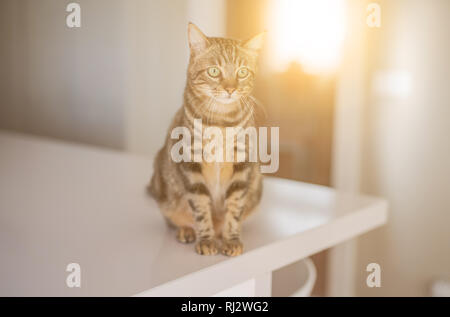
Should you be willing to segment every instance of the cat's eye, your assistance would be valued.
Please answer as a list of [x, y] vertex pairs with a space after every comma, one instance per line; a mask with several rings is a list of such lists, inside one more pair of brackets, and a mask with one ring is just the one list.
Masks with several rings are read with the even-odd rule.
[[209, 67], [207, 70], [208, 75], [215, 78], [216, 76], [217, 78], [220, 74], [220, 71], [218, 67], [212, 66], [214, 67]]
[[242, 68], [238, 69], [237, 74], [239, 78], [244, 78], [248, 76], [249, 72], [247, 68], [245, 67], [240, 67]]

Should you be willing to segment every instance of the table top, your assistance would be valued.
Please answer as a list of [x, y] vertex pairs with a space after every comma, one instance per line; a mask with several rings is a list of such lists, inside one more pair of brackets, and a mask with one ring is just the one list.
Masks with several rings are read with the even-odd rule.
[[[184, 245], [176, 242], [174, 230], [167, 227], [154, 201], [147, 195], [145, 188], [150, 178], [152, 163], [151, 159], [89, 146], [54, 141], [47, 139], [6, 132], [0, 132], [0, 296], [74, 296], [189, 295], [196, 296], [213, 294], [255, 276], [278, 268], [364, 233], [385, 223], [387, 216], [387, 205], [384, 200], [366, 196], [347, 194], [325, 187], [269, 177], [265, 177], [263, 198], [258, 211], [245, 222], [243, 229], [244, 254], [234, 258], [196, 255], [192, 244]], [[69, 288], [66, 284], [68, 263], [79, 263], [81, 268], [81, 288]]]

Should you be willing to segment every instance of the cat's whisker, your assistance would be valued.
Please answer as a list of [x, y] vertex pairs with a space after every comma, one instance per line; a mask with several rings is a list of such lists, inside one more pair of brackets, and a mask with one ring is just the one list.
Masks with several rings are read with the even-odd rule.
[[210, 100], [210, 102], [208, 104], [207, 120], [207, 124], [208, 126], [213, 117], [214, 116], [214, 112], [213, 110], [215, 109], [216, 101], [215, 97], [211, 97]]
[[267, 113], [265, 108], [261, 103], [259, 100], [254, 97], [250, 95], [249, 94], [248, 98], [253, 101], [254, 104], [256, 105], [262, 116], [262, 118], [264, 121], [267, 117]]
[[245, 98], [246, 97], [241, 97], [241, 100], [244, 105], [245, 109], [249, 112], [250, 112], [251, 119], [252, 119], [254, 123], [254, 119], [255, 121], [253, 107], [250, 105], [248, 103]]

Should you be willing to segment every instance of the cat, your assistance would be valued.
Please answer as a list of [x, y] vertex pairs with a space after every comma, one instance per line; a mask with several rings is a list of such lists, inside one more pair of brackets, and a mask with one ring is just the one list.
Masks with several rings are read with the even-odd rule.
[[[176, 238], [181, 243], [191, 243], [196, 241], [195, 250], [200, 255], [213, 255], [220, 252], [228, 256], [237, 256], [243, 252], [243, 244], [241, 240], [241, 223], [258, 206], [262, 193], [262, 175], [259, 168], [259, 162], [246, 161], [216, 162], [175, 162], [171, 156], [171, 148], [177, 140], [171, 138], [171, 131], [177, 127], [187, 127], [193, 134], [204, 131], [194, 131], [194, 119], [202, 119], [202, 129], [213, 126], [223, 129], [227, 127], [256, 127], [255, 109], [258, 105], [251, 95], [254, 86], [258, 53], [263, 46], [264, 32], [246, 41], [205, 36], [195, 24], [188, 23], [188, 36], [190, 56], [183, 104], [174, 117], [164, 144], [155, 158], [153, 173], [148, 189], [151, 195], [157, 202], [168, 224], [177, 229]], [[232, 151], [238, 151], [238, 140]], [[246, 150], [247, 156], [249, 144], [245, 140]]]

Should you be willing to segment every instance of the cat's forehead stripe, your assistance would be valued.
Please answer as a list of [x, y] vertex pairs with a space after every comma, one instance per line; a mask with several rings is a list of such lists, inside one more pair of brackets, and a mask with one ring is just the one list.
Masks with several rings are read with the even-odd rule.
[[239, 41], [230, 39], [216, 38], [211, 38], [212, 43], [217, 45], [215, 51], [220, 54], [219, 55], [222, 63], [237, 63], [240, 54], [238, 47], [240, 43]]
[[207, 51], [206, 51], [195, 60], [195, 69], [201, 71], [211, 66], [216, 65], [223, 67], [231, 64], [238, 68], [244, 66], [248, 67], [252, 70], [256, 65], [256, 56], [244, 48], [239, 40], [226, 39], [220, 38], [209, 38], [211, 45]]

